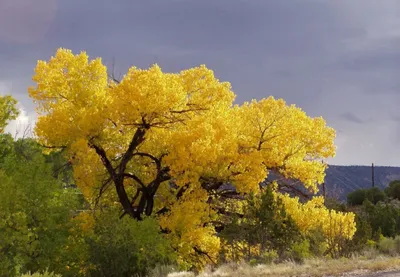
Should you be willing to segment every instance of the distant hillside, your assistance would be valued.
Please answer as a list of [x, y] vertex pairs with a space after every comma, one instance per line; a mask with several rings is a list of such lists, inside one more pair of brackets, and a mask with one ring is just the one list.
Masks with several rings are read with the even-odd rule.
[[[351, 166], [329, 165], [326, 171], [325, 184], [325, 192], [327, 197], [332, 197], [343, 201], [347, 200], [347, 194], [353, 191], [372, 187], [372, 170], [371, 166]], [[300, 182], [292, 179], [286, 179], [281, 175], [273, 171], [269, 171], [268, 177], [264, 184], [268, 183], [274, 180], [279, 180], [281, 191], [290, 193], [294, 195], [301, 196], [302, 199], [306, 199], [312, 196], [304, 187]], [[381, 189], [385, 189], [392, 180], [400, 180], [400, 167], [378, 166], [374, 166], [374, 174], [375, 186]], [[323, 195], [323, 186], [320, 185], [318, 195]], [[226, 188], [234, 189], [234, 187], [228, 184]]]
[[[346, 166], [330, 165], [326, 172], [325, 184], [327, 195], [344, 200], [346, 199], [346, 195], [350, 192], [362, 188], [368, 188], [372, 187], [371, 166]], [[391, 181], [394, 180], [400, 179], [400, 167], [375, 166], [374, 170], [375, 180], [375, 186], [382, 189], [386, 188]]]

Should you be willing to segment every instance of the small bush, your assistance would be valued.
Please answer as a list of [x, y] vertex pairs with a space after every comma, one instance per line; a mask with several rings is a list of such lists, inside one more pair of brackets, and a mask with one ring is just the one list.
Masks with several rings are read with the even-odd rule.
[[249, 262], [250, 267], [251, 266], [255, 266], [259, 264], [258, 260], [256, 259], [250, 259]]
[[308, 240], [310, 253], [313, 256], [319, 257], [323, 256], [325, 252], [327, 249], [326, 239], [323, 232], [321, 228], [317, 228], [317, 229], [312, 230], [307, 234], [306, 239]]
[[367, 240], [366, 245], [367, 248], [375, 248], [377, 245], [376, 241], [372, 240], [368, 239], [370, 240]]
[[397, 238], [385, 238], [381, 239], [378, 243], [378, 248], [382, 253], [394, 256], [398, 254], [400, 254], [400, 236], [395, 237]]
[[265, 251], [261, 256], [262, 263], [266, 264], [270, 264], [276, 261], [279, 257], [277, 251], [273, 250], [269, 251]]
[[396, 236], [394, 240], [395, 241], [396, 249], [397, 253], [400, 254], [400, 236]]
[[370, 248], [372, 247], [367, 247], [361, 251], [360, 254], [361, 255], [360, 258], [362, 259], [366, 259], [368, 260], [376, 258], [380, 254], [378, 249], [376, 247]]
[[308, 240], [303, 240], [303, 241], [298, 243], [294, 243], [291, 248], [290, 254], [289, 255], [291, 259], [298, 263], [302, 263], [305, 261], [303, 260], [312, 256], [312, 255], [310, 251], [310, 244]]
[[95, 267], [90, 270], [90, 276], [97, 276], [117, 277], [122, 276], [144, 276], [153, 268], [160, 264], [171, 264], [176, 261], [174, 252], [169, 243], [161, 233], [157, 221], [152, 218], [147, 218], [139, 222], [130, 218], [126, 217], [119, 219], [118, 214], [113, 212], [105, 212], [96, 220], [93, 237], [87, 239], [90, 253], [89, 262]]
[[390, 182], [388, 187], [385, 190], [386, 194], [391, 198], [398, 199], [400, 199], [400, 180], [396, 180], [391, 182]]

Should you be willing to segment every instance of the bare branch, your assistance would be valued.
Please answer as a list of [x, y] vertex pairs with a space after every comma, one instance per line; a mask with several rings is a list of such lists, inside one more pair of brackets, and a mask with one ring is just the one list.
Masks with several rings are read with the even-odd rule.
[[115, 75], [115, 58], [112, 59], [112, 64], [111, 66], [112, 70], [111, 74], [108, 74], [108, 77], [113, 81], [118, 84], [120, 83], [120, 81]]

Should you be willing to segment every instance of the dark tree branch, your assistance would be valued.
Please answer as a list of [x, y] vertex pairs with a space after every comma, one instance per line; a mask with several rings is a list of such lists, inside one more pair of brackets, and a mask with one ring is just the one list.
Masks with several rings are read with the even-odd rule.
[[147, 186], [146, 188], [145, 184], [141, 181], [142, 180], [135, 175], [130, 173], [124, 173], [123, 176], [129, 178], [130, 178], [137, 182], [143, 189], [144, 190], [148, 191], [147, 190]]
[[224, 182], [221, 180], [215, 179], [217, 178], [212, 178], [200, 177], [201, 186], [206, 190], [209, 191], [211, 190], [215, 190], [219, 188], [223, 185], [224, 185]]
[[146, 132], [147, 126], [144, 128], [138, 128], [133, 136], [131, 141], [127, 150], [123, 156], [121, 161], [119, 165], [119, 173], [124, 173], [126, 169], [127, 163], [132, 159], [134, 152], [139, 145], [144, 141], [144, 137]]
[[156, 215], [162, 215], [168, 212], [170, 210], [166, 207], [164, 207], [162, 208], [156, 212]]
[[159, 159], [148, 153], [137, 152], [132, 155], [134, 156], [147, 157], [154, 161], [155, 165], [156, 163], [157, 171], [161, 171], [161, 158]]
[[166, 167], [159, 170], [158, 170], [156, 178], [152, 181], [150, 182], [148, 186], [150, 194], [153, 196], [154, 196], [160, 185], [162, 183], [171, 179], [171, 177], [169, 174], [169, 169], [170, 168]]
[[102, 147], [97, 145], [93, 143], [93, 139], [89, 140], [89, 146], [94, 149], [101, 159], [103, 164], [113, 180], [115, 180], [117, 176], [116, 177], [116, 172], [107, 156], [106, 152], [105, 151]]
[[206, 111], [209, 109], [205, 108], [194, 108], [194, 109], [178, 110], [171, 110], [170, 112], [174, 114], [181, 114], [191, 112], [202, 111]]
[[[133, 197], [131, 201], [131, 205], [133, 206], [133, 205], [139, 196], [142, 191], [141, 189], [137, 189], [136, 193]], [[120, 218], [120, 219], [124, 217], [127, 213], [128, 212], [124, 211], [119, 218]]]
[[116, 123], [116, 122], [109, 118], [107, 118], [114, 126], [115, 127], [117, 128], [118, 126]]
[[196, 246], [193, 247], [193, 248], [197, 254], [203, 255], [207, 257], [214, 265], [218, 265], [217, 264], [210, 256], [207, 252], [203, 251]]
[[185, 184], [187, 185], [182, 186], [178, 191], [176, 195], [176, 199], [180, 199], [188, 188], [189, 188], [189, 184]]
[[292, 185], [284, 183], [278, 183], [279, 189], [282, 191], [294, 193], [299, 196], [303, 197], [305, 199], [311, 199], [312, 197], [312, 196], [304, 192]]
[[100, 201], [100, 199], [105, 191], [107, 190], [108, 186], [112, 181], [112, 178], [110, 177], [103, 182], [101, 187], [100, 188], [99, 193], [95, 200], [95, 206], [99, 206], [98, 205]]
[[[105, 150], [100, 146], [97, 145], [93, 143], [93, 139], [92, 138], [89, 142], [89, 146], [94, 149], [95, 149], [96, 153], [101, 157], [102, 162], [109, 174], [114, 183], [120, 202], [124, 209], [128, 214], [134, 218], [135, 218], [135, 213], [133, 208], [130, 202], [124, 186], [124, 176], [120, 174], [117, 174], [106, 154]], [[129, 161], [127, 159], [126, 163]]]

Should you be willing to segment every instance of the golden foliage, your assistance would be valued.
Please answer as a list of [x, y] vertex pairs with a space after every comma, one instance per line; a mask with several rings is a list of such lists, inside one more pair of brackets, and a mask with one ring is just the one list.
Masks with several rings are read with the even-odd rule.
[[335, 257], [338, 256], [347, 242], [352, 239], [356, 231], [355, 214], [351, 212], [346, 213], [327, 209], [324, 205], [324, 199], [320, 196], [312, 199], [304, 203], [300, 202], [298, 197], [291, 197], [287, 194], [281, 194], [277, 193], [276, 196], [282, 200], [288, 213], [294, 220], [304, 234], [308, 234], [310, 231], [317, 230], [322, 230], [324, 236], [326, 240], [325, 242], [328, 248], [328, 252]]
[[[124, 192], [133, 207], [143, 208], [142, 212], [155, 213], [164, 207], [167, 212], [159, 216], [161, 226], [170, 231], [169, 235], [185, 261], [191, 260], [194, 249], [207, 253], [210, 259], [215, 258], [220, 246], [213, 227], [209, 224], [215, 215], [209, 196], [226, 183], [232, 183], [240, 193], [257, 192], [261, 181], [266, 178], [269, 170], [273, 169], [290, 178], [298, 179], [311, 191], [317, 191], [317, 184], [323, 182], [325, 166], [320, 160], [335, 155], [334, 139], [335, 131], [327, 126], [322, 118], [310, 118], [300, 109], [294, 106], [287, 106], [283, 100], [271, 97], [241, 105], [233, 105], [235, 95], [231, 90], [230, 84], [216, 79], [212, 71], [203, 66], [193, 68], [176, 73], [164, 73], [159, 66], [155, 65], [146, 70], [131, 67], [120, 82], [110, 81], [107, 76], [107, 70], [99, 58], [90, 61], [85, 52], [75, 55], [69, 50], [61, 49], [48, 61], [38, 61], [33, 78], [37, 85], [29, 89], [29, 93], [36, 103], [39, 116], [35, 131], [41, 143], [53, 147], [66, 147], [73, 165], [76, 182], [91, 203], [101, 190], [103, 199], [110, 202], [120, 201], [126, 211], [130, 209], [124, 201]], [[312, 217], [321, 210], [310, 206]], [[133, 216], [136, 211], [132, 208], [129, 212]]]
[[327, 209], [324, 205], [324, 199], [320, 196], [314, 198], [304, 203], [300, 202], [298, 197], [291, 197], [287, 194], [276, 194], [281, 199], [284, 204], [287, 211], [299, 227], [301, 231], [305, 233], [309, 231], [317, 229], [318, 227], [322, 227], [324, 234], [327, 238], [342, 237], [351, 240], [356, 230], [355, 221], [355, 213], [345, 213]]

